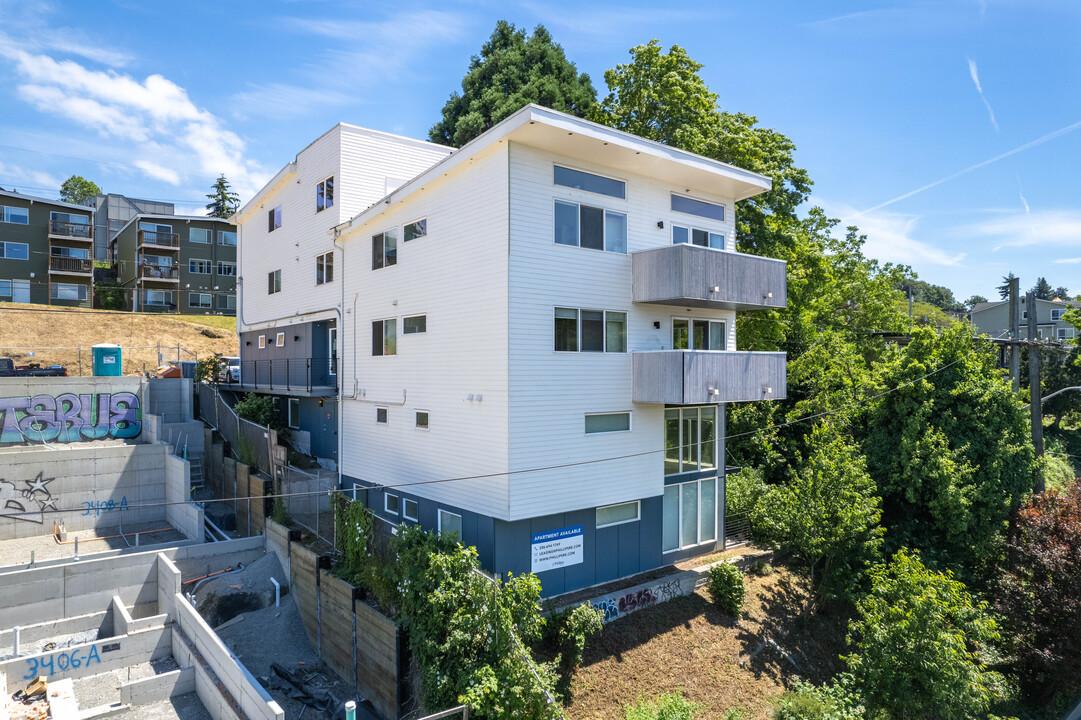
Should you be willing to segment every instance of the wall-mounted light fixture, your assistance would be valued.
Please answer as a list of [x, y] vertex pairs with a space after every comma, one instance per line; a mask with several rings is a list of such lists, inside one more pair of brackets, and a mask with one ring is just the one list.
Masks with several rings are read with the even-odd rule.
[[653, 325], [655, 329], [660, 329], [661, 324], [660, 321], [655, 321], [654, 320]]
[[657, 226], [659, 229], [663, 229], [664, 225], [664, 221], [662, 220], [657, 222]]

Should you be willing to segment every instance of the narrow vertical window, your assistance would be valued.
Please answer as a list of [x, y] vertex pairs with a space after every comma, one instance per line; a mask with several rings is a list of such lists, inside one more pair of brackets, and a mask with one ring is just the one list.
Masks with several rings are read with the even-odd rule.
[[569, 308], [555, 308], [555, 351], [578, 352], [578, 310]]
[[581, 310], [581, 352], [604, 352], [604, 315], [603, 311]]

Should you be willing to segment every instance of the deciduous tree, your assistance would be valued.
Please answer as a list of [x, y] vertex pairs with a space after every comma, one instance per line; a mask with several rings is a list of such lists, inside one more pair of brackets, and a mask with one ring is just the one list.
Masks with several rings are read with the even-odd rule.
[[60, 199], [69, 203], [80, 204], [86, 199], [96, 195], [101, 194], [101, 190], [97, 184], [78, 175], [73, 175], [64, 181], [60, 188]]
[[443, 108], [443, 118], [430, 129], [429, 136], [433, 142], [460, 147], [529, 103], [534, 103], [576, 116], [586, 117], [596, 102], [596, 92], [587, 73], [579, 73], [542, 25], [538, 25], [531, 36], [502, 19], [478, 55], [473, 56], [468, 70], [462, 81], [462, 93], [454, 92]]

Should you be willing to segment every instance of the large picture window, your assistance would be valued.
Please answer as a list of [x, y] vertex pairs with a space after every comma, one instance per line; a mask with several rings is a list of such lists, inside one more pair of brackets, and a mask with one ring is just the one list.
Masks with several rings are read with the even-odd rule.
[[700, 407], [670, 408], [665, 410], [664, 426], [665, 430], [665, 453], [664, 470], [666, 476], [681, 473], [714, 470], [717, 466], [717, 409], [714, 405]]
[[618, 253], [627, 253], [627, 216], [624, 214], [585, 205], [555, 200], [555, 243]]
[[665, 486], [662, 510], [662, 551], [667, 552], [717, 541], [717, 478], [707, 479]]
[[554, 350], [562, 352], [627, 352], [627, 314], [623, 312], [606, 311], [571, 308], [555, 308], [554, 326], [555, 338]]

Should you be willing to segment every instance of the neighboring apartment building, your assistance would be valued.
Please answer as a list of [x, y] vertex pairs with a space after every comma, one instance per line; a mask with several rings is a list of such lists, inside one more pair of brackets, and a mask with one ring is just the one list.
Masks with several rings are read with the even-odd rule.
[[[725, 403], [785, 398], [785, 354], [735, 351], [736, 311], [785, 306], [785, 263], [735, 252], [735, 202], [769, 190], [770, 178], [537, 106], [527, 106], [454, 153], [435, 149], [417, 175], [370, 206], [342, 207], [340, 225], [319, 215], [319, 182], [332, 170], [305, 172], [302, 155], [239, 212], [241, 352], [245, 360], [269, 349], [308, 353], [310, 335], [293, 330], [318, 320], [339, 321], [340, 482], [385, 519], [458, 534], [494, 572], [537, 572], [547, 596], [613, 580], [718, 548], [724, 537]], [[366, 176], [373, 187], [383, 169], [360, 162], [335, 188], [339, 193]], [[323, 274], [329, 259], [335, 270], [330, 283]]]
[[[1039, 338], [1047, 340], [1072, 341], [1075, 337], [1074, 326], [1062, 320], [1063, 313], [1071, 307], [1081, 307], [1081, 302], [1060, 299], [1050, 300], [1037, 299], [1035, 303], [1036, 309], [1037, 333]], [[1005, 338], [1009, 336], [1009, 301], [1004, 301], [976, 303], [970, 311], [969, 318], [978, 334], [989, 334], [997, 338]], [[1028, 326], [1029, 309], [1025, 297], [1021, 297], [1019, 305], [1019, 330], [1022, 338], [1029, 339]]]
[[[332, 229], [382, 199], [388, 192], [450, 154], [451, 148], [339, 123], [298, 153], [235, 217], [244, 244], [239, 256], [247, 268], [240, 281], [242, 297], [238, 318], [241, 360], [241, 389], [277, 396], [283, 422], [290, 428], [294, 445], [300, 450], [335, 463], [338, 459], [339, 332], [343, 297], [340, 254], [335, 252]], [[347, 309], [346, 323], [353, 322], [352, 309]]]
[[93, 300], [93, 266], [92, 253], [94, 238], [90, 215], [86, 207], [0, 189], [0, 302], [38, 303], [70, 306], [91, 307]]
[[111, 243], [110, 252], [120, 285], [124, 287], [129, 309], [142, 312], [165, 312], [183, 314], [213, 314], [236, 315], [237, 241], [236, 227], [227, 220], [213, 217], [139, 214], [128, 221], [116, 234]]
[[111, 261], [110, 252], [113, 240], [121, 229], [131, 220], [140, 214], [163, 215], [174, 215], [174, 207], [172, 203], [128, 197], [120, 194], [111, 193], [98, 195], [85, 199], [83, 203], [93, 209], [95, 242], [94, 247], [94, 258], [101, 261]]

